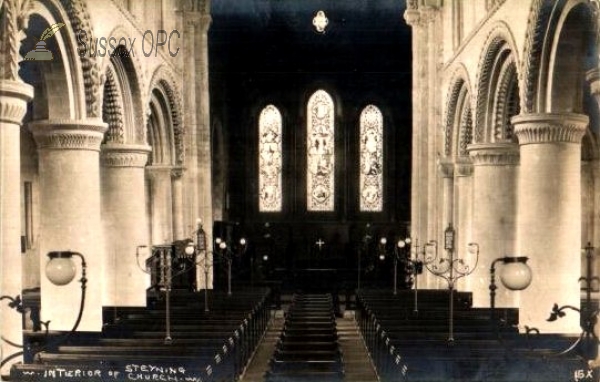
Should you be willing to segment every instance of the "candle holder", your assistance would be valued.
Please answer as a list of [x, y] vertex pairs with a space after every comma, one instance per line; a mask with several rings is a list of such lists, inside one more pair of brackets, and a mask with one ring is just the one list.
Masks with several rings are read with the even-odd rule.
[[233, 244], [229, 244], [224, 240], [220, 238], [216, 238], [215, 241], [217, 252], [221, 259], [225, 260], [227, 267], [227, 276], [228, 290], [227, 292], [228, 296], [232, 296], [232, 263], [235, 258], [240, 258], [246, 253], [247, 249], [247, 242], [246, 238], [242, 237], [237, 243]]
[[[450, 223], [444, 233], [444, 248], [447, 252], [447, 257], [441, 258], [426, 265], [426, 268], [433, 274], [446, 280], [448, 284], [449, 292], [449, 328], [448, 343], [454, 343], [454, 324], [453, 320], [454, 308], [454, 294], [456, 282], [460, 279], [469, 275], [476, 269], [479, 256], [479, 245], [475, 243], [469, 243], [468, 248], [469, 253], [475, 256], [475, 264], [471, 267], [464, 259], [456, 258], [454, 252], [455, 230]], [[437, 257], [437, 243], [433, 242], [435, 245], [436, 259]]]
[[588, 361], [588, 367], [593, 368], [600, 367], [600, 355], [598, 351], [600, 332], [600, 321], [597, 319], [600, 313], [600, 309], [592, 307], [592, 300], [591, 293], [599, 291], [598, 285], [600, 282], [600, 278], [593, 276], [593, 268], [592, 264], [595, 253], [595, 248], [588, 242], [584, 249], [586, 260], [586, 276], [578, 278], [580, 282], [585, 282], [584, 287], [580, 288], [586, 292], [585, 304], [583, 309], [570, 305], [559, 306], [555, 303], [547, 321], [551, 322], [565, 316], [567, 310], [573, 310], [579, 313], [581, 317], [580, 325], [581, 327], [581, 332], [577, 340], [570, 346], [561, 352], [560, 355], [569, 353], [578, 348], [583, 358]]
[[422, 250], [419, 250], [420, 247], [418, 238], [414, 240], [414, 245], [411, 238], [409, 236], [403, 240], [398, 241], [397, 248], [400, 250], [404, 249], [406, 252], [406, 259], [410, 272], [412, 273], [414, 296], [413, 314], [418, 315], [418, 275], [422, 273], [425, 266], [433, 263], [437, 258], [437, 252], [436, 248], [437, 244], [436, 240], [431, 240], [422, 246]]
[[[159, 262], [159, 270], [158, 279], [156, 283], [159, 288], [162, 287], [165, 293], [165, 344], [172, 344], [170, 314], [170, 296], [172, 288], [172, 282], [173, 278], [196, 269], [196, 266], [201, 267], [204, 271], [205, 276], [204, 280], [205, 286], [204, 311], [209, 313], [208, 296], [208, 274], [213, 265], [212, 256], [213, 252], [207, 250], [206, 241], [206, 234], [203, 228], [201, 219], [197, 219], [197, 228], [193, 233], [194, 239], [188, 239], [184, 241], [183, 251], [186, 256], [193, 260], [189, 267], [185, 265], [174, 273], [172, 267], [172, 259], [174, 255], [174, 244], [152, 246], [154, 254], [155, 260]], [[140, 249], [148, 247], [145, 245], [139, 245], [136, 250], [136, 255], [138, 267], [144, 272], [152, 275], [151, 270], [142, 268], [139, 262]]]
[[370, 243], [373, 238], [371, 231], [371, 226], [368, 222], [365, 227], [365, 232], [361, 240], [361, 245], [358, 246], [357, 255], [357, 287], [356, 292], [358, 293], [360, 291], [361, 283], [361, 262], [363, 257], [368, 257], [369, 253]]

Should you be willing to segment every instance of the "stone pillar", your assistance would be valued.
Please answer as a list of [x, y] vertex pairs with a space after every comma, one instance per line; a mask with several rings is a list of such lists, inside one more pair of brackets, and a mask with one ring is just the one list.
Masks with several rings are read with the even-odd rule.
[[[20, 296], [22, 292], [21, 279], [22, 272], [21, 249], [21, 217], [20, 136], [20, 130], [23, 118], [27, 111], [27, 104], [33, 97], [33, 87], [21, 82], [5, 80], [0, 80], [0, 219], [0, 272], [1, 294], [12, 297]], [[8, 307], [8, 300], [2, 300], [0, 310], [0, 333], [3, 338], [14, 343], [22, 344], [22, 318], [20, 313]], [[0, 358], [3, 359], [21, 350], [11, 346], [4, 341], [0, 341]], [[16, 357], [7, 363], [0, 371], [0, 375], [8, 375], [11, 365], [16, 362], [22, 361], [22, 357]]]
[[[517, 143], [506, 143], [486, 143], [469, 145], [468, 149], [474, 165], [473, 184], [473, 206], [472, 241], [478, 244], [480, 249], [478, 266], [470, 277], [472, 279], [471, 288], [473, 295], [473, 305], [479, 307], [490, 307], [489, 287], [490, 283], [490, 268], [493, 261], [497, 258], [507, 256], [516, 256], [520, 254], [514, 252], [516, 239], [517, 177], [519, 158], [519, 148]], [[497, 276], [496, 281], [497, 286], [495, 304], [499, 307], [517, 307], [519, 292], [510, 291], [503, 287]], [[498, 275], [502, 265], [496, 267]]]
[[438, 115], [431, 110], [436, 110], [437, 101], [437, 92], [433, 91], [438, 78], [437, 64], [438, 46], [434, 43], [438, 27], [435, 22], [439, 11], [435, 8], [417, 4], [417, 2], [408, 2], [404, 17], [408, 25], [412, 27], [413, 65], [415, 69], [412, 74], [413, 90], [412, 116], [413, 114], [411, 185], [411, 237], [419, 242], [425, 243], [431, 239], [435, 239], [438, 231], [437, 226], [441, 210], [438, 206], [439, 186], [436, 170], [435, 154], [438, 150], [436, 141], [437, 137], [436, 129]]
[[[592, 213], [591, 228], [592, 233], [589, 238], [582, 237], [582, 239], [590, 241], [593, 246], [600, 247], [600, 214], [593, 213], [600, 204], [600, 160], [595, 158], [589, 162], [591, 176], [592, 190], [591, 201], [590, 199]], [[586, 79], [590, 87], [590, 92], [599, 108], [600, 108], [600, 69], [595, 68], [587, 72]], [[600, 134], [600, 122], [596, 121], [595, 125], [590, 125], [590, 130], [597, 135]], [[600, 266], [600, 262], [596, 262], [597, 266]], [[596, 274], [600, 273], [600, 269], [598, 269]]]
[[148, 159], [149, 146], [141, 145], [107, 144], [102, 147], [101, 159], [102, 163], [102, 213], [107, 245], [106, 249], [104, 305], [109, 306], [146, 306], [146, 290], [149, 285], [149, 276], [141, 270], [145, 268], [144, 262], [145, 258], [136, 259], [136, 250], [139, 245], [149, 245], [148, 218], [146, 209], [145, 174], [144, 169]]
[[107, 125], [97, 118], [85, 120], [55, 120], [35, 121], [29, 125], [38, 146], [39, 162], [41, 221], [40, 227], [41, 285], [41, 310], [42, 320], [51, 320], [51, 330], [71, 330], [76, 320], [80, 305], [81, 285], [78, 281], [81, 277], [81, 265], [77, 258], [73, 258], [78, 267], [75, 281], [65, 286], [55, 286], [44, 276], [48, 252], [70, 250], [81, 253], [85, 257], [87, 264], [87, 289], [85, 297], [85, 307], [78, 331], [100, 331], [102, 327], [102, 296], [104, 284], [104, 274], [105, 250], [101, 218], [99, 149]]
[[172, 225], [173, 219], [173, 205], [171, 177], [172, 166], [164, 165], [154, 165], [146, 167], [146, 172], [150, 181], [150, 191], [149, 200], [151, 207], [151, 244], [156, 245], [171, 243], [173, 240], [173, 229]]
[[427, 224], [428, 185], [430, 180], [427, 175], [428, 165], [428, 139], [426, 118], [429, 114], [421, 111], [426, 109], [425, 105], [427, 92], [426, 70], [427, 66], [423, 64], [427, 56], [426, 28], [418, 10], [409, 8], [405, 13], [404, 17], [406, 21], [412, 28], [413, 63], [417, 65], [412, 75], [413, 87], [413, 107], [412, 111], [413, 119], [412, 144], [411, 195], [411, 237], [415, 240], [426, 242], [428, 233]]
[[[192, 232], [196, 227], [196, 220], [199, 216], [200, 212], [198, 193], [199, 182], [198, 173], [198, 149], [197, 145], [198, 139], [198, 112], [185, 112], [183, 116], [183, 122], [185, 126], [186, 138], [184, 142], [185, 148], [186, 175], [183, 179], [184, 184], [183, 195], [185, 208], [184, 213], [184, 226], [187, 231]], [[186, 61], [183, 67], [184, 78], [188, 84], [197, 84], [197, 79], [196, 63], [198, 56], [202, 51], [195, 46], [199, 43], [196, 37], [196, 31], [201, 21], [201, 14], [198, 12], [187, 11], [183, 13], [184, 35], [184, 49], [186, 53], [183, 57]], [[183, 94], [184, 110], [195, 110], [197, 100], [200, 96], [196, 94], [198, 86], [184, 86], [182, 90]]]
[[[439, 224], [438, 230], [440, 236], [431, 239], [437, 241], [438, 248], [438, 256], [442, 257], [447, 255], [444, 249], [443, 233], [446, 227], [450, 224], [454, 224], [454, 189], [455, 185], [454, 180], [454, 164], [450, 158], [444, 158], [438, 161], [438, 170], [442, 180], [442, 213], [440, 221], [432, 221], [431, 224]], [[425, 271], [421, 276], [425, 281], [425, 288], [441, 289], [448, 288], [447, 282], [443, 279], [434, 275], [430, 272]]]
[[554, 304], [562, 305], [567, 304], [578, 307], [580, 303], [580, 286], [577, 279], [581, 276], [580, 252], [582, 247], [581, 238], [581, 140], [588, 123], [588, 116], [565, 113], [561, 114], [529, 114], [512, 117], [520, 147], [520, 163], [518, 193], [517, 248], [519, 255], [528, 256], [533, 273], [533, 281], [529, 288], [523, 292], [520, 308], [520, 324], [539, 328], [542, 332], [575, 333], [580, 332], [579, 315], [569, 314], [554, 322], [545, 321]]
[[192, 232], [185, 232], [183, 224], [184, 220], [183, 197], [183, 180], [182, 180], [184, 169], [180, 167], [176, 167], [171, 170], [172, 186], [172, 198], [173, 206], [172, 204], [173, 223], [172, 221], [173, 229], [173, 236], [174, 240], [180, 240], [193, 237]]
[[[471, 256], [467, 250], [468, 244], [471, 240], [472, 201], [472, 180], [473, 166], [468, 157], [458, 157], [455, 167], [455, 180], [456, 186], [455, 197], [456, 241], [455, 256], [466, 261], [467, 264], [474, 266], [476, 259]], [[459, 279], [456, 286], [457, 290], [464, 290], [471, 291], [472, 275]]]

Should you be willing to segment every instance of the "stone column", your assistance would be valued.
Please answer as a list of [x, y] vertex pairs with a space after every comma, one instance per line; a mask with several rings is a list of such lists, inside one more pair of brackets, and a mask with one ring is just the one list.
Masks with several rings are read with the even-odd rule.
[[[198, 193], [198, 148], [197, 144], [198, 140], [198, 112], [185, 112], [183, 116], [183, 122], [185, 126], [186, 138], [184, 143], [185, 147], [186, 176], [183, 179], [184, 188], [183, 195], [185, 207], [184, 214], [184, 225], [185, 229], [191, 232], [196, 228], [196, 220], [199, 216], [200, 212]], [[197, 95], [198, 92], [196, 62], [199, 56], [202, 51], [195, 46], [199, 43], [196, 37], [196, 31], [201, 21], [201, 14], [198, 12], [186, 11], [183, 15], [183, 22], [185, 30], [184, 39], [184, 49], [186, 53], [183, 57], [185, 61], [183, 68], [184, 77], [189, 84], [194, 84], [194, 86], [184, 86], [182, 90], [183, 94], [184, 110], [195, 110], [197, 101], [201, 95]]]
[[[20, 239], [21, 233], [21, 217], [20, 136], [20, 130], [23, 118], [27, 111], [27, 104], [33, 97], [33, 87], [21, 82], [5, 80], [0, 80], [0, 219], [0, 272], [1, 294], [12, 297], [20, 296], [22, 292], [21, 274], [22, 276], [21, 245]], [[22, 344], [22, 317], [17, 311], [8, 307], [8, 300], [2, 300], [0, 310], [0, 333], [3, 338], [17, 344]], [[0, 358], [3, 359], [21, 350], [11, 346], [4, 341], [0, 341]], [[22, 361], [22, 357], [16, 357], [7, 363], [0, 371], [0, 375], [8, 375], [12, 364], [16, 362]]]
[[520, 163], [518, 193], [517, 248], [519, 255], [528, 256], [533, 273], [533, 281], [529, 288], [523, 292], [520, 307], [520, 324], [536, 327], [546, 333], [576, 333], [580, 331], [578, 314], [569, 314], [554, 322], [545, 321], [555, 303], [559, 305], [567, 304], [578, 307], [580, 303], [580, 286], [577, 279], [581, 276], [580, 252], [582, 247], [581, 237], [581, 140], [588, 123], [588, 116], [565, 113], [561, 114], [531, 114], [515, 116], [512, 120], [520, 147]]
[[[104, 273], [105, 252], [101, 214], [99, 160], [99, 149], [107, 125], [97, 118], [85, 120], [55, 120], [35, 121], [29, 125], [39, 150], [40, 203], [41, 208], [40, 241], [41, 270], [44, 274], [48, 252], [70, 250], [81, 253], [85, 257], [87, 264], [87, 289], [83, 314], [78, 331], [100, 331], [102, 327], [102, 295], [104, 284]], [[41, 308], [42, 320], [51, 320], [51, 330], [71, 330], [76, 320], [80, 305], [81, 283], [74, 281], [65, 286], [54, 286], [42, 273], [41, 278]], [[77, 258], [73, 258], [77, 266], [77, 280], [81, 279], [81, 265]]]
[[181, 240], [187, 237], [192, 237], [192, 232], [185, 232], [183, 224], [184, 220], [183, 197], [183, 181], [182, 179], [184, 171], [183, 167], [174, 167], [171, 172], [172, 184], [172, 198], [173, 206], [172, 204], [173, 223], [172, 221], [173, 229], [173, 236], [174, 240]]
[[413, 63], [417, 64], [412, 76], [413, 86], [413, 122], [412, 141], [411, 198], [411, 237], [415, 240], [426, 242], [428, 233], [427, 226], [427, 205], [429, 180], [427, 174], [429, 165], [427, 153], [428, 139], [426, 118], [429, 115], [421, 110], [427, 110], [424, 104], [427, 100], [426, 71], [427, 66], [423, 64], [427, 55], [427, 33], [419, 11], [415, 8], [408, 8], [404, 15], [405, 20], [412, 28]]
[[[473, 206], [472, 241], [478, 244], [480, 249], [478, 266], [470, 277], [472, 279], [471, 288], [473, 295], [473, 305], [479, 307], [490, 307], [489, 287], [490, 283], [490, 268], [493, 261], [497, 258], [507, 256], [515, 256], [520, 254], [514, 252], [516, 239], [517, 177], [519, 158], [519, 148], [517, 143], [506, 143], [486, 143], [469, 145], [468, 149], [474, 165], [473, 182]], [[502, 286], [497, 276], [496, 281], [497, 287], [495, 304], [499, 307], [517, 307], [519, 293], [508, 290]], [[501, 271], [497, 265], [497, 274]]]
[[[471, 240], [472, 201], [472, 181], [473, 165], [468, 157], [458, 157], [455, 167], [455, 177], [456, 189], [455, 193], [456, 234], [456, 241], [455, 256], [466, 261], [470, 265], [474, 266], [476, 259], [471, 256], [467, 250], [468, 244]], [[472, 275], [460, 279], [457, 283], [456, 289], [471, 291]]]
[[145, 167], [150, 150], [150, 146], [142, 145], [107, 144], [102, 147], [101, 159], [102, 163], [102, 214], [106, 237], [105, 290], [104, 301], [105, 306], [146, 306], [146, 290], [149, 285], [149, 276], [141, 270], [145, 268], [144, 262], [145, 258], [136, 259], [136, 250], [139, 245], [149, 245], [148, 219], [146, 205]]
[[[431, 224], [439, 224], [438, 230], [440, 237], [431, 238], [437, 241], [438, 249], [438, 256], [442, 257], [446, 255], [444, 248], [443, 233], [446, 227], [450, 224], [454, 224], [454, 189], [455, 185], [454, 180], [454, 164], [450, 158], [441, 158], [437, 163], [439, 173], [442, 179], [442, 209], [442, 215], [440, 221], [432, 221]], [[425, 281], [425, 288], [443, 289], [448, 287], [447, 282], [440, 277], [435, 276], [430, 272], [425, 271], [421, 276]]]
[[[590, 237], [586, 238], [584, 236], [581, 238], [591, 242], [593, 246], [600, 247], [600, 214], [593, 213], [600, 204], [600, 159], [593, 158], [589, 164], [592, 178], [591, 182], [593, 188], [590, 202], [592, 211], [591, 230], [592, 232]], [[600, 107], [600, 69], [595, 68], [587, 72], [586, 79], [590, 87], [590, 91], [596, 102], [598, 107]], [[600, 133], [600, 122], [598, 122], [594, 125], [590, 126], [590, 128], [596, 135]], [[600, 262], [596, 262], [597, 266], [600, 266]], [[598, 269], [596, 274], [600, 273], [600, 269]]]
[[151, 244], [156, 245], [171, 243], [173, 240], [173, 229], [172, 225], [173, 219], [173, 204], [171, 178], [171, 172], [173, 167], [168, 165], [155, 165], [146, 167], [146, 173], [150, 181], [150, 191], [149, 200], [151, 207]]
[[436, 21], [439, 11], [435, 8], [417, 4], [417, 2], [409, 2], [404, 17], [408, 25], [412, 27], [413, 62], [415, 69], [412, 76], [413, 86], [413, 94], [412, 113], [413, 117], [412, 146], [411, 195], [411, 238], [423, 243], [435, 238], [438, 231], [436, 227], [441, 211], [438, 207], [439, 187], [436, 171], [435, 153], [438, 149], [436, 139], [437, 115], [431, 111], [437, 103], [435, 86], [430, 86], [438, 81], [437, 63], [438, 51], [437, 44], [433, 43], [436, 38]]

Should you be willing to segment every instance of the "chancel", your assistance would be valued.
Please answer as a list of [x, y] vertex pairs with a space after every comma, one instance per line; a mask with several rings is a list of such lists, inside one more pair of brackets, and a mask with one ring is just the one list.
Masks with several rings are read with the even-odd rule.
[[294, 381], [451, 381], [534, 382], [597, 381], [600, 377], [599, 307], [600, 183], [600, 0], [0, 0], [0, 378], [4, 381]]

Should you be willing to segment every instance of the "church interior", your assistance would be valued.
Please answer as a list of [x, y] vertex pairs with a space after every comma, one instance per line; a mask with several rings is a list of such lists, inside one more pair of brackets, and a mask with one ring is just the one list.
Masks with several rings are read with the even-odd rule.
[[0, 0], [0, 381], [378, 382], [397, 381], [575, 382], [600, 380], [600, 266], [596, 260], [600, 238], [600, 1], [589, 0]]

